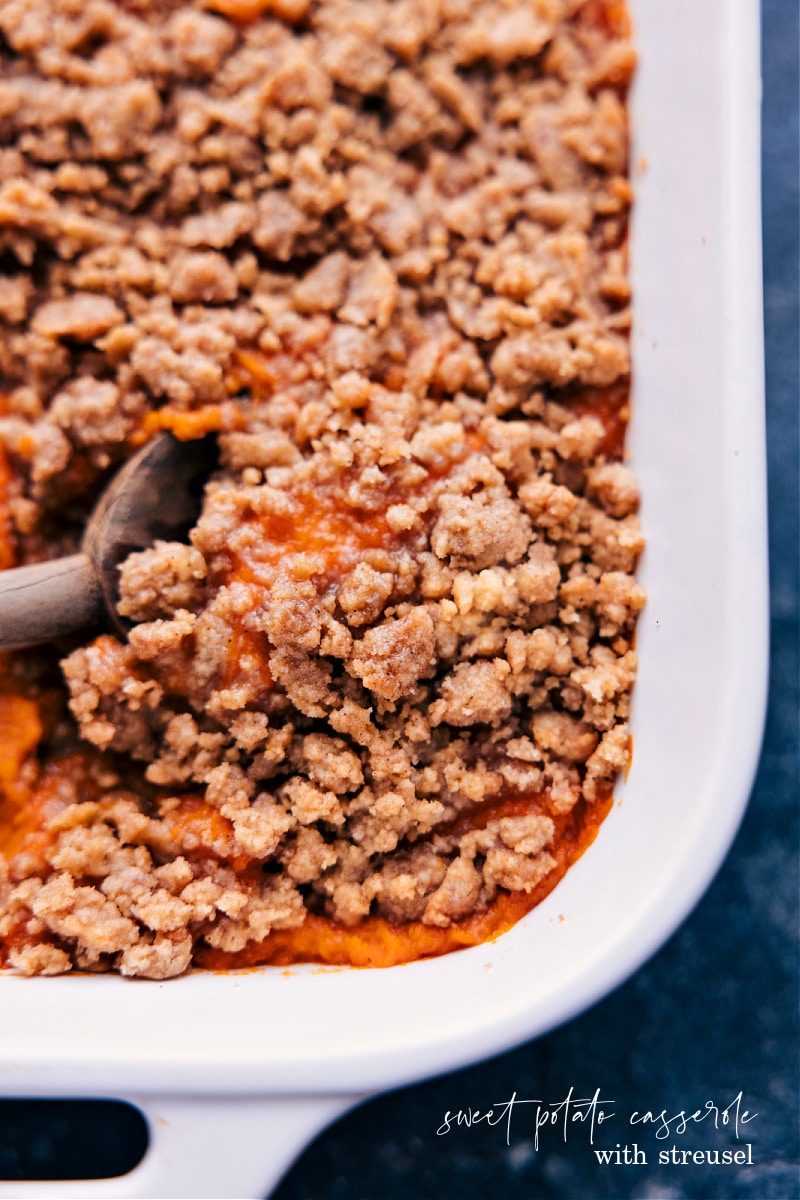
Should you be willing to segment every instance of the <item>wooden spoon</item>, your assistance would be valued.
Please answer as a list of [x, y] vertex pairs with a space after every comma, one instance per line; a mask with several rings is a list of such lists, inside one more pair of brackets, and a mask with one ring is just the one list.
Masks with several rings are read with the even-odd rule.
[[184, 538], [199, 514], [204, 484], [216, 461], [217, 448], [214, 436], [181, 443], [169, 433], [160, 433], [147, 442], [119, 471], [101, 497], [87, 525], [79, 554], [0, 572], [0, 649], [9, 650], [49, 641], [102, 622], [124, 638], [129, 627], [117, 612], [120, 564], [131, 553], [151, 546], [157, 538], [172, 541]]

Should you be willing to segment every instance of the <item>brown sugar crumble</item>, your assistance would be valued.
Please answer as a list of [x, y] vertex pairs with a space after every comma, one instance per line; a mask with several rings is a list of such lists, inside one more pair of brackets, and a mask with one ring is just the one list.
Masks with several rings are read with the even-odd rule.
[[630, 367], [626, 92], [635, 63], [621, 0], [203, 0], [0, 0], [0, 371], [0, 568], [72, 552], [94, 499], [116, 467], [158, 429], [186, 439], [217, 432], [222, 457], [189, 544], [157, 543], [122, 566], [119, 611], [131, 624], [127, 644], [109, 635], [4, 657], [0, 685], [0, 933], [5, 965], [31, 975], [79, 969], [164, 979], [189, 969], [306, 960], [385, 965], [473, 944], [509, 925], [548, 892], [594, 836], [630, 754], [627, 721], [636, 665], [632, 636], [645, 596], [633, 577], [642, 544], [636, 483], [623, 458]]

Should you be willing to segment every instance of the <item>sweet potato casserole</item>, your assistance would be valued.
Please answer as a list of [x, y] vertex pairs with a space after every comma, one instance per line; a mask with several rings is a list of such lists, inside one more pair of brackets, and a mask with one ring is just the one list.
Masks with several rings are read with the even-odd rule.
[[629, 381], [628, 146], [625, 98], [634, 63], [624, 3], [597, 0], [0, 0], [0, 370], [0, 567], [72, 553], [93, 502], [121, 462], [158, 430], [186, 439], [217, 433], [221, 459], [188, 544], [161, 542], [128, 558], [121, 571], [119, 613], [131, 623], [127, 642], [96, 629], [66, 644], [5, 655], [0, 682], [0, 933], [6, 965], [31, 975], [82, 969], [166, 979], [190, 968], [309, 961], [386, 965], [473, 944], [507, 927], [548, 892], [595, 835], [629, 755], [628, 710], [635, 670], [634, 623], [645, 598], [633, 575], [641, 547], [637, 487], [623, 457]]

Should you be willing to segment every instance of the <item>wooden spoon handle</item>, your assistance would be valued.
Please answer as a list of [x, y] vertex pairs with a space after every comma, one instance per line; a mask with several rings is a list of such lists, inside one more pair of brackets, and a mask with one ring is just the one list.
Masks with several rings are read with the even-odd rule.
[[79, 553], [66, 557], [0, 572], [0, 649], [9, 650], [49, 641], [100, 622], [103, 612], [102, 595], [96, 575], [87, 554]]

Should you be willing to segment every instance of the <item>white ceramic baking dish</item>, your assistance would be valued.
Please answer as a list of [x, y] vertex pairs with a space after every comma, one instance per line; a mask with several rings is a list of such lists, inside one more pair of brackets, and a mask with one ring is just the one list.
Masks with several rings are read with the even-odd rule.
[[631, 250], [635, 292], [635, 394], [630, 449], [644, 495], [642, 513], [648, 544], [640, 575], [650, 598], [639, 627], [640, 675], [635, 696], [634, 765], [596, 842], [545, 902], [497, 942], [432, 961], [384, 970], [267, 969], [228, 975], [198, 973], [164, 984], [99, 977], [36, 979], [0, 976], [0, 1088], [5, 1095], [97, 1095], [133, 1098], [150, 1120], [151, 1147], [141, 1166], [123, 1179], [95, 1183], [0, 1185], [1, 1196], [263, 1197], [311, 1134], [360, 1097], [470, 1063], [538, 1035], [586, 1008], [623, 980], [662, 944], [699, 899], [729, 847], [746, 803], [759, 750], [766, 690], [767, 596], [760, 257], [759, 134], [759, 21], [757, 0], [630, 0], [641, 61], [632, 102], [636, 204]]

